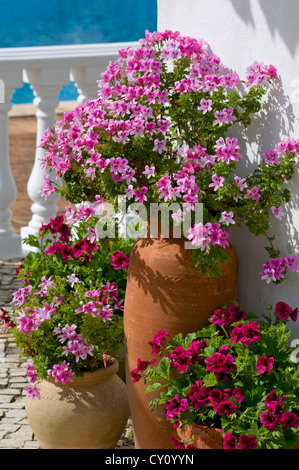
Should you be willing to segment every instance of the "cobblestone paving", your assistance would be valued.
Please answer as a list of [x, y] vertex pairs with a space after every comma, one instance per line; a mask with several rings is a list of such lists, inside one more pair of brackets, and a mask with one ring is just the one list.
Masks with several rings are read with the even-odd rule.
[[[23, 388], [30, 383], [26, 375], [26, 364], [31, 360], [19, 359], [19, 351], [16, 347], [13, 336], [8, 333], [2, 333], [0, 332], [0, 449], [39, 449], [39, 445], [34, 436], [27, 419], [25, 409], [25, 400], [26, 392]], [[0, 307], [8, 311], [11, 307], [12, 294], [20, 287], [20, 283], [16, 276], [15, 271], [21, 260], [16, 259], [7, 261], [0, 261]], [[116, 447], [118, 449], [134, 448], [133, 433], [130, 418], [123, 434]]]

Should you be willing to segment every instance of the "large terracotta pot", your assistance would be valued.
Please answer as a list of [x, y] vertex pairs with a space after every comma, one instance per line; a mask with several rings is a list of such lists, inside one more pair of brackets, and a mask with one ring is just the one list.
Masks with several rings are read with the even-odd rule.
[[73, 381], [66, 384], [55, 383], [53, 378], [45, 380], [39, 385], [41, 400], [26, 397], [25, 407], [29, 423], [41, 448], [46, 449], [114, 449], [129, 418], [129, 407], [126, 386], [117, 374], [118, 366], [118, 360], [111, 358], [111, 365], [92, 373], [84, 373], [84, 377], [73, 377]]
[[183, 429], [178, 428], [177, 433], [180, 439], [184, 441], [186, 445], [188, 444], [192, 444], [198, 449], [223, 449], [223, 433], [221, 429], [213, 428], [206, 426], [194, 424], [190, 425], [185, 425]]
[[180, 332], [184, 334], [200, 329], [207, 324], [208, 319], [217, 307], [238, 299], [238, 273], [236, 250], [231, 246], [226, 249], [230, 259], [221, 268], [221, 276], [217, 278], [201, 275], [195, 267], [192, 261], [189, 250], [184, 248], [184, 240], [177, 238], [164, 239], [160, 237], [155, 239], [149, 237], [137, 240], [131, 253], [128, 274], [124, 313], [124, 326], [126, 350], [126, 378], [134, 433], [135, 449], [165, 449], [174, 448], [170, 438], [173, 434], [173, 426], [166, 421], [164, 411], [159, 408], [153, 411], [149, 410], [148, 405], [155, 395], [151, 394], [144, 396], [145, 387], [142, 381], [133, 384], [129, 371], [136, 369], [138, 357], [145, 361], [153, 359], [148, 341], [152, 340], [159, 330], [164, 329], [172, 336]]

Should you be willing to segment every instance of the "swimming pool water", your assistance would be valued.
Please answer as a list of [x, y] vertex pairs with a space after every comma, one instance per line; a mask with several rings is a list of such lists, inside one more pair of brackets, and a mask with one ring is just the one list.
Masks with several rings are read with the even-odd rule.
[[[143, 37], [146, 29], [153, 31], [157, 31], [157, 0], [30, 0], [20, 0], [6, 1], [1, 0], [0, 25], [0, 47], [14, 47], [60, 45], [131, 41], [136, 41]], [[24, 88], [16, 90], [13, 97], [12, 103], [30, 103], [33, 99], [33, 94], [29, 84], [24, 84]], [[71, 100], [77, 98], [77, 91], [73, 82], [61, 89], [59, 100]]]

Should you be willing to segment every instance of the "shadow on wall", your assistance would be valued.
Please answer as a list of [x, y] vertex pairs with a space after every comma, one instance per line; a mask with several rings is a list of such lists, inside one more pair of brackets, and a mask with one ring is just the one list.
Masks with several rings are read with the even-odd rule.
[[299, 40], [298, 15], [289, 13], [298, 10], [298, 0], [248, 0], [244, 1], [236, 0], [230, 0], [233, 7], [238, 15], [247, 25], [251, 25], [254, 30], [256, 26], [253, 10], [253, 4], [258, 3], [262, 10], [270, 31], [273, 37], [278, 33], [286, 45], [292, 56], [295, 55]]

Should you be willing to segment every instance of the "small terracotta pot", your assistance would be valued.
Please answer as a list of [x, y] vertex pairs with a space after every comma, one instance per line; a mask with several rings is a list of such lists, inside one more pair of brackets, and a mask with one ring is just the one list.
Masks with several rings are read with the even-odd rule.
[[25, 405], [28, 421], [39, 444], [42, 449], [114, 449], [129, 418], [129, 407], [126, 386], [117, 374], [118, 366], [118, 360], [108, 357], [110, 365], [92, 373], [84, 373], [83, 377], [72, 377], [73, 381], [66, 384], [57, 383], [51, 378], [39, 384], [41, 399], [33, 399], [26, 397]]
[[193, 264], [189, 250], [184, 247], [184, 239], [173, 238], [165, 239], [160, 236], [159, 238], [144, 238], [137, 241], [131, 251], [128, 273], [124, 312], [124, 326], [126, 350], [126, 379], [134, 433], [135, 449], [169, 449], [174, 447], [171, 440], [173, 433], [173, 426], [166, 419], [164, 410], [159, 407], [153, 411], [149, 410], [149, 402], [157, 395], [153, 393], [144, 396], [146, 388], [142, 381], [133, 384], [130, 372], [137, 367], [138, 359], [151, 361], [153, 357], [148, 343], [160, 329], [164, 329], [172, 336], [179, 333], [186, 334], [198, 330], [207, 325], [209, 318], [215, 310], [222, 306], [238, 299], [238, 269], [235, 249], [230, 245], [226, 250], [228, 257], [228, 262], [221, 266], [221, 275], [217, 278], [202, 275]]
[[213, 428], [206, 426], [199, 425], [195, 424], [189, 425], [185, 425], [183, 429], [178, 428], [177, 433], [180, 439], [184, 441], [185, 445], [189, 444], [193, 444], [197, 449], [223, 449], [223, 434], [221, 429]]

